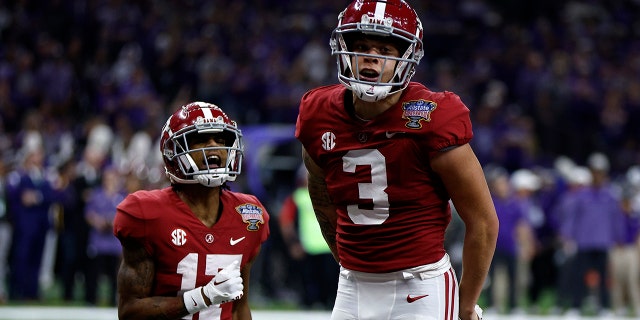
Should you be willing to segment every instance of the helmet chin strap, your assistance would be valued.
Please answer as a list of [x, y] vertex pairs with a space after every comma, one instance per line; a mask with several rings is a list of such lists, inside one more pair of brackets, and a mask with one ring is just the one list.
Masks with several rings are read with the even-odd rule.
[[364, 101], [369, 102], [374, 102], [382, 100], [387, 97], [392, 88], [392, 87], [387, 85], [383, 86], [370, 85], [366, 84], [358, 83], [352, 83], [351, 88], [358, 98]]
[[194, 176], [194, 180], [195, 180], [202, 185], [208, 187], [218, 187], [222, 185], [227, 179], [224, 178], [228, 175], [224, 174], [217, 175], [215, 174], [200, 174]]

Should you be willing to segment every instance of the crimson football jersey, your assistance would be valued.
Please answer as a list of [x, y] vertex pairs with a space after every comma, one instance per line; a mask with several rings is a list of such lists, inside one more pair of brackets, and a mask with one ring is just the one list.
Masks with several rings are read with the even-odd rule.
[[[189, 290], [206, 284], [223, 268], [235, 260], [241, 261], [241, 267], [257, 255], [260, 246], [269, 236], [269, 216], [265, 208], [255, 196], [223, 190], [220, 196], [222, 210], [219, 220], [211, 227], [206, 227], [192, 212], [170, 187], [159, 190], [138, 191], [129, 195], [119, 204], [114, 222], [114, 235], [120, 239], [133, 238], [144, 244], [145, 248], [155, 258], [156, 272], [152, 296], [176, 296], [180, 292]], [[230, 302], [217, 307], [213, 306], [186, 318], [205, 320], [232, 319]]]
[[448, 195], [441, 180], [430, 167], [430, 158], [437, 152], [470, 142], [473, 135], [468, 109], [456, 94], [449, 92], [432, 92], [421, 84], [412, 82], [403, 92], [399, 102], [370, 121], [363, 121], [354, 117], [351, 92], [339, 84], [317, 88], [306, 93], [302, 98], [296, 128], [296, 136], [314, 161], [323, 169], [330, 197], [337, 209], [337, 245], [341, 265], [352, 270], [367, 272], [389, 272], [436, 262], [444, 256], [444, 235], [451, 218]]

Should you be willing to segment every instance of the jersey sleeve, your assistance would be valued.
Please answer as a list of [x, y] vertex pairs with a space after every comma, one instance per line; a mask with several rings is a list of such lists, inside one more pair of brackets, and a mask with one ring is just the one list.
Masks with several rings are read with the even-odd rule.
[[263, 244], [268, 238], [270, 234], [270, 230], [269, 226], [270, 216], [264, 205], [260, 202], [256, 196], [252, 195], [251, 196], [258, 205], [263, 208], [263, 222], [262, 233], [260, 239], [260, 240]]
[[471, 141], [473, 134], [469, 110], [461, 100], [459, 96], [451, 92], [443, 92], [441, 99], [438, 100], [438, 105], [431, 115], [429, 138], [425, 140], [432, 154], [445, 150], [452, 147], [463, 145]]
[[269, 222], [270, 216], [265, 207], [255, 195], [235, 192], [226, 192], [222, 194], [225, 204], [235, 207], [236, 212], [240, 214], [242, 220], [247, 224], [250, 219], [254, 225], [247, 229], [253, 232], [260, 232], [260, 238], [261, 242], [266, 241], [269, 235]]
[[147, 232], [146, 224], [146, 220], [143, 213], [138, 196], [134, 193], [129, 195], [117, 206], [116, 215], [114, 219], [113, 230], [114, 235], [121, 241], [125, 239], [131, 239], [139, 241], [144, 244], [148, 252], [152, 255], [153, 251], [151, 246], [147, 245], [145, 240]]
[[299, 110], [298, 116], [296, 121], [295, 136], [303, 145], [306, 149], [306, 143], [308, 140], [306, 132], [307, 123], [309, 120], [309, 114], [313, 114], [313, 111], [309, 111], [317, 105], [313, 102], [314, 98], [314, 92], [313, 90], [304, 94], [300, 101]]
[[341, 84], [336, 85], [322, 86], [309, 91], [303, 95], [300, 102], [299, 111], [296, 123], [295, 137], [300, 141], [312, 159], [319, 164], [318, 151], [323, 143], [331, 144], [331, 136], [322, 137], [318, 135], [318, 132], [323, 132], [331, 128], [337, 122], [342, 123], [344, 115], [340, 111], [345, 92], [345, 89]]
[[305, 117], [306, 106], [305, 101], [309, 94], [309, 92], [306, 92], [301, 99], [299, 106], [298, 115], [296, 121], [295, 133], [295, 137], [298, 138], [300, 137], [301, 133], [302, 124], [304, 123]]

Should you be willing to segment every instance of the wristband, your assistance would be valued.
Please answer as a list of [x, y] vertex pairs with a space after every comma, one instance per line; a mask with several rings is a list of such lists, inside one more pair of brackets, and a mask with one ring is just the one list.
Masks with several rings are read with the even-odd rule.
[[[474, 308], [474, 310], [477, 316], [478, 316], [478, 320], [483, 320], [483, 310], [480, 306], [476, 304]], [[460, 320], [459, 316], [458, 319]]]
[[186, 308], [189, 314], [193, 314], [202, 310], [208, 307], [205, 302], [203, 296], [201, 292], [202, 288], [198, 286], [197, 288], [184, 292], [183, 296], [183, 300]]
[[483, 312], [482, 308], [478, 305], [476, 304], [474, 308], [475, 311], [477, 315], [479, 320], [483, 320]]

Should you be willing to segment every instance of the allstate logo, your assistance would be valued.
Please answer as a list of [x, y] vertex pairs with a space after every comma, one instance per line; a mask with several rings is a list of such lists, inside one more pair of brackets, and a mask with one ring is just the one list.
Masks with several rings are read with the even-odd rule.
[[404, 125], [408, 128], [413, 129], [419, 129], [423, 127], [420, 121], [431, 121], [430, 114], [436, 109], [437, 105], [435, 102], [421, 99], [421, 100], [410, 101], [403, 103], [403, 118], [410, 120]]

